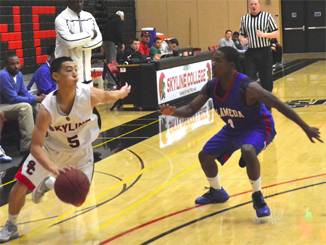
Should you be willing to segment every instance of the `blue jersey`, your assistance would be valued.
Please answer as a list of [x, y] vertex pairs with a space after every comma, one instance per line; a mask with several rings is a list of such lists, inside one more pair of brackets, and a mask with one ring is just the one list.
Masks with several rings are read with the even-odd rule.
[[247, 86], [254, 81], [243, 74], [236, 72], [233, 79], [232, 83], [224, 94], [222, 98], [217, 95], [221, 93], [217, 88], [221, 87], [217, 78], [207, 83], [207, 90], [208, 96], [213, 99], [214, 108], [221, 118], [226, 124], [225, 129], [231, 134], [237, 134], [241, 131], [246, 131], [251, 129], [254, 127], [264, 127], [274, 128], [274, 121], [272, 116], [266, 108], [264, 104], [258, 102], [251, 106], [250, 107], [246, 105], [246, 98], [245, 94]]

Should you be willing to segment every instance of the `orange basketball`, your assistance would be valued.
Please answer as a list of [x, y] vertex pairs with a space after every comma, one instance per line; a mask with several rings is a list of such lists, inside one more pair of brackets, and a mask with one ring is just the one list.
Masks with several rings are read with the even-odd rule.
[[87, 195], [89, 191], [90, 185], [89, 181], [87, 177], [84, 173], [77, 169], [73, 169], [60, 174], [57, 178], [55, 184], [54, 189], [57, 196], [63, 202], [71, 204], [78, 207], [82, 205], [86, 199]]

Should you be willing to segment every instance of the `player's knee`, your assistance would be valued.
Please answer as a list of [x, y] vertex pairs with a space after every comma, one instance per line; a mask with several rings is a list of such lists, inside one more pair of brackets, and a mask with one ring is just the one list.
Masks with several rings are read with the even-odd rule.
[[245, 160], [255, 155], [256, 155], [255, 149], [252, 145], [248, 144], [243, 145], [241, 147], [241, 151], [242, 155]]
[[10, 193], [10, 195], [18, 196], [25, 195], [26, 195], [27, 188], [23, 183], [18, 180], [17, 180], [16, 184], [15, 184]]
[[212, 156], [208, 154], [202, 150], [202, 151], [199, 152], [198, 157], [201, 164], [203, 164], [209, 162], [211, 160]]
[[27, 114], [27, 113], [31, 114], [33, 113], [33, 109], [31, 105], [29, 103], [23, 102], [20, 104], [20, 113]]

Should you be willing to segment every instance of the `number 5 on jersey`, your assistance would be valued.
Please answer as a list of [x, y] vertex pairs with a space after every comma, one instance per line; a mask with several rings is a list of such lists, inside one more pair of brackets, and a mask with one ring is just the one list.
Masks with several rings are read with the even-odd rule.
[[78, 138], [78, 135], [74, 135], [76, 136], [68, 137], [67, 139], [70, 147], [72, 148], [76, 148], [80, 146], [80, 142]]

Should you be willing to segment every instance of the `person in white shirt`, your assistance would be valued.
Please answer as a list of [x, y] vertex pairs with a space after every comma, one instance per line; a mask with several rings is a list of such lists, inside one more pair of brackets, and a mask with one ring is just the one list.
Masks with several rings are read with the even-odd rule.
[[247, 51], [245, 50], [241, 50], [237, 49], [237, 48], [234, 43], [231, 37], [232, 37], [232, 32], [231, 30], [227, 30], [225, 33], [225, 37], [220, 40], [218, 45], [219, 49], [221, 47], [227, 46], [235, 48], [239, 53], [244, 53]]
[[91, 74], [91, 61], [92, 49], [102, 46], [102, 35], [97, 24], [95, 19], [92, 14], [83, 10], [84, 0], [80, 0], [78, 1], [67, 1], [67, 8], [58, 15], [55, 20], [56, 40], [55, 57], [58, 58], [63, 56], [67, 56], [72, 58], [77, 66], [78, 74], [78, 82], [82, 82], [93, 86]]
[[162, 55], [172, 55], [174, 49], [176, 49], [179, 45], [178, 40], [175, 38], [173, 38], [169, 40], [164, 40], [166, 41], [162, 42], [162, 46], [160, 50]]

